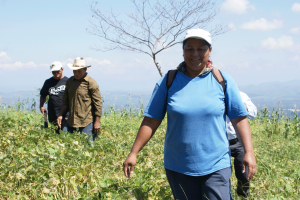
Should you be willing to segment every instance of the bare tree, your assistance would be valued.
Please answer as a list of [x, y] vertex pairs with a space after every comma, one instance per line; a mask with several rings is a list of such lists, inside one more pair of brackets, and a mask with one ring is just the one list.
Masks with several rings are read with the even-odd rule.
[[[112, 11], [109, 13], [105, 13], [98, 9], [98, 2], [94, 1], [91, 5], [91, 10], [93, 14], [93, 18], [91, 21], [91, 28], [88, 29], [89, 33], [102, 38], [105, 43], [104, 48], [96, 48], [96, 50], [105, 51], [117, 49], [139, 52], [149, 55], [153, 60], [159, 72], [160, 76], [164, 75], [157, 59], [157, 54], [181, 42], [182, 38], [178, 38], [189, 29], [195, 27], [204, 29], [206, 28], [218, 12], [214, 0], [131, 0], [136, 12], [128, 13], [123, 16], [117, 15]], [[225, 32], [227, 30], [222, 25], [218, 25], [210, 30], [211, 34], [214, 36]]]

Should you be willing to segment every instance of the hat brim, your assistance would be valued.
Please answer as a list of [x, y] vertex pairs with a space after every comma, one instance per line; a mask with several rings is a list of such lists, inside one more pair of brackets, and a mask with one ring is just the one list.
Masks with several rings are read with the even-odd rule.
[[182, 41], [184, 41], [188, 39], [194, 38], [195, 39], [200, 39], [205, 41], [209, 44], [211, 45], [211, 42], [207, 41], [207, 39], [197, 36], [191, 36], [186, 38]]
[[87, 68], [91, 67], [91, 65], [89, 66], [85, 66], [75, 67], [71, 64], [70, 63], [66, 65], [72, 70], [78, 70], [83, 68]]
[[63, 68], [61, 67], [57, 68], [53, 68], [49, 70], [52, 72], [53, 71], [59, 71]]

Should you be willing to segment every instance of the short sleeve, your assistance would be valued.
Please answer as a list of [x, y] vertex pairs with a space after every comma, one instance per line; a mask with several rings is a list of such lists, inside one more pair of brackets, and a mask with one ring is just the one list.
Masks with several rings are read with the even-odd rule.
[[166, 112], [167, 98], [167, 93], [165, 83], [165, 77], [161, 77], [163, 78], [156, 84], [150, 100], [144, 112], [144, 116], [145, 116], [158, 120], [163, 120], [165, 116]]
[[248, 115], [248, 113], [243, 102], [238, 88], [234, 80], [228, 75], [224, 73], [225, 74], [222, 73], [224, 77], [226, 80], [226, 90], [225, 94], [226, 102], [227, 116], [231, 119], [233, 119], [246, 116]]
[[48, 93], [47, 81], [45, 81], [43, 85], [43, 86], [40, 91], [40, 95], [45, 97], [46, 95], [47, 97]]
[[242, 99], [242, 100], [244, 104], [247, 108], [248, 112], [248, 118], [250, 119], [254, 119], [257, 115], [257, 109], [255, 105], [253, 104], [251, 100], [248, 96], [248, 95], [242, 92], [240, 92]]

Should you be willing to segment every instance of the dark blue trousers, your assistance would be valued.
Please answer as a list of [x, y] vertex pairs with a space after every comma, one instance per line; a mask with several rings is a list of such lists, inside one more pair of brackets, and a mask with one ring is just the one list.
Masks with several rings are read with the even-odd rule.
[[91, 123], [85, 127], [70, 127], [66, 122], [65, 126], [67, 126], [67, 131], [70, 133], [72, 133], [78, 129], [80, 133], [85, 133], [87, 134], [91, 137], [91, 141], [94, 141], [97, 135], [97, 134], [92, 133], [94, 132], [94, 124], [93, 122]]
[[230, 179], [232, 171], [231, 167], [227, 167], [229, 168], [222, 169], [207, 175], [201, 176], [191, 176], [165, 169], [168, 181], [172, 190], [173, 195], [175, 200], [232, 200]]
[[247, 178], [248, 174], [248, 170], [246, 167], [246, 172], [244, 173], [242, 173], [243, 167], [243, 160], [245, 153], [244, 154], [244, 149], [242, 145], [238, 140], [235, 144], [231, 145], [230, 146], [231, 152], [231, 156], [234, 157], [234, 163], [235, 175], [237, 179], [238, 184], [237, 187], [237, 194], [242, 196], [247, 197], [249, 193], [250, 183], [250, 182]]

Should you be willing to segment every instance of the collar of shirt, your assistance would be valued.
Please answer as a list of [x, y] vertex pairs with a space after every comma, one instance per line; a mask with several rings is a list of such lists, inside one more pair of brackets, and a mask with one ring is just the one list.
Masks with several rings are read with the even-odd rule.
[[[208, 60], [207, 64], [206, 62], [206, 67], [204, 71], [199, 74], [198, 76], [204, 76], [210, 72], [212, 70], [213, 66], [212, 61], [210, 60]], [[183, 60], [182, 64], [181, 62], [177, 68], [178, 71], [184, 74], [186, 74], [186, 64]]]
[[87, 72], [85, 76], [83, 79], [79, 80], [75, 79], [75, 77], [73, 77], [73, 81], [84, 81], [88, 82], [90, 77]]

